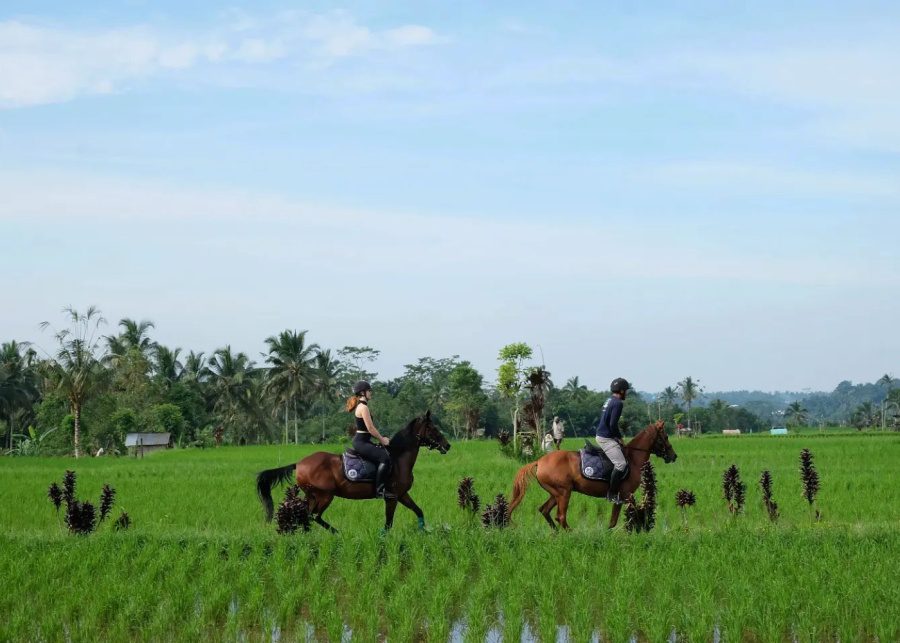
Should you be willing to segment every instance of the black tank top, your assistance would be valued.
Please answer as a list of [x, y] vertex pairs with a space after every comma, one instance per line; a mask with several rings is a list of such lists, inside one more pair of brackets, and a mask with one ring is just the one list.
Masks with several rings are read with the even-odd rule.
[[[364, 419], [356, 415], [355, 418], [356, 428], [357, 432], [363, 432], [368, 434], [369, 432], [366, 426]], [[367, 402], [363, 401], [358, 401], [357, 406], [361, 404], [367, 406]], [[354, 414], [356, 408], [354, 406]]]

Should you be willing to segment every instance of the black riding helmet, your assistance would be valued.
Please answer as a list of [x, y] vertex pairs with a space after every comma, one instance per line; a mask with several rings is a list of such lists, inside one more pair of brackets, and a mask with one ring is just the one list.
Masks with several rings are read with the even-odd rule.
[[373, 390], [369, 382], [364, 380], [360, 380], [354, 384], [353, 389], [354, 395], [359, 395], [367, 391]]
[[611, 382], [610, 389], [611, 393], [626, 393], [630, 387], [629, 382], [623, 378], [616, 378]]

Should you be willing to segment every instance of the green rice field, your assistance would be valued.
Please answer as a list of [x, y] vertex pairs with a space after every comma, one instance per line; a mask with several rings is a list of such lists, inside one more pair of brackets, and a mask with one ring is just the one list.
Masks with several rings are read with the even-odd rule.
[[[426, 513], [427, 530], [419, 531], [413, 513], [398, 506], [394, 530], [382, 536], [383, 508], [377, 501], [355, 502], [336, 499], [325, 518], [342, 532], [335, 536], [314, 525], [310, 532], [281, 537], [264, 519], [254, 488], [254, 473], [293, 462], [317, 447], [254, 447], [168, 451], [141, 459], [0, 458], [0, 640], [47, 641], [145, 640], [350, 641], [896, 641], [900, 639], [900, 440], [897, 434], [802, 435], [783, 437], [764, 436], [672, 438], [679, 460], [668, 466], [655, 457], [659, 504], [656, 527], [647, 534], [605, 529], [609, 504], [575, 494], [569, 510], [570, 533], [552, 533], [536, 509], [547, 496], [534, 484], [509, 528], [488, 530], [456, 505], [456, 485], [462, 477], [472, 475], [483, 506], [501, 491], [509, 497], [513, 475], [522, 464], [501, 454], [496, 441], [456, 443], [447, 455], [422, 451], [411, 494]], [[117, 509], [126, 509], [133, 522], [130, 530], [117, 533], [107, 521], [91, 536], [69, 536], [47, 496], [47, 487], [71, 467], [78, 472], [78, 496], [96, 501], [104, 482], [118, 490]], [[803, 447], [811, 449], [821, 481], [818, 522], [802, 494], [798, 456]], [[721, 473], [734, 462], [748, 488], [744, 514], [732, 517], [722, 497]], [[763, 468], [771, 471], [781, 519], [772, 525], [763, 506], [758, 481]], [[694, 491], [698, 502], [682, 515], [673, 498], [681, 487]]]

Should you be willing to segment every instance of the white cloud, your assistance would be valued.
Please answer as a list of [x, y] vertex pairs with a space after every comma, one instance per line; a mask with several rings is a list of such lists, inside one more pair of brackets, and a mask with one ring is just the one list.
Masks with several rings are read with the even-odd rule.
[[251, 20], [236, 15], [232, 24], [218, 25], [186, 35], [171, 34], [146, 26], [87, 31], [9, 20], [0, 23], [0, 108], [11, 108], [67, 101], [79, 96], [117, 91], [151, 76], [187, 70], [202, 65], [224, 65], [229, 63], [264, 64], [292, 57], [317, 63], [382, 50], [392, 50], [429, 45], [440, 41], [431, 29], [418, 25], [405, 25], [380, 31], [359, 25], [346, 13], [315, 15], [292, 13], [265, 20]]

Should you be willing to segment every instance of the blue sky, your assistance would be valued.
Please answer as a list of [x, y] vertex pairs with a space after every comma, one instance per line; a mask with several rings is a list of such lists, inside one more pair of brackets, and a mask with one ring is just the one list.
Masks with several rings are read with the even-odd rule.
[[392, 376], [420, 356], [462, 355], [493, 379], [498, 347], [520, 339], [539, 346], [558, 383], [575, 374], [597, 388], [623, 374], [645, 390], [659, 390], [690, 373], [708, 388], [830, 389], [842, 379], [873, 380], [887, 371], [898, 375], [900, 293], [900, 8], [890, 3], [757, 3], [739, 8], [715, 3], [568, 3], [329, 3], [232, 5], [164, 2], [91, 3], [5, 2], [0, 14], [0, 267], [7, 276], [7, 304], [0, 309], [0, 338], [49, 342], [36, 327], [66, 305], [98, 304], [112, 322], [125, 316], [155, 320], [157, 340], [206, 352], [226, 343], [257, 357], [267, 336], [286, 328], [306, 329], [322, 345], [369, 344], [382, 350], [381, 375]]

